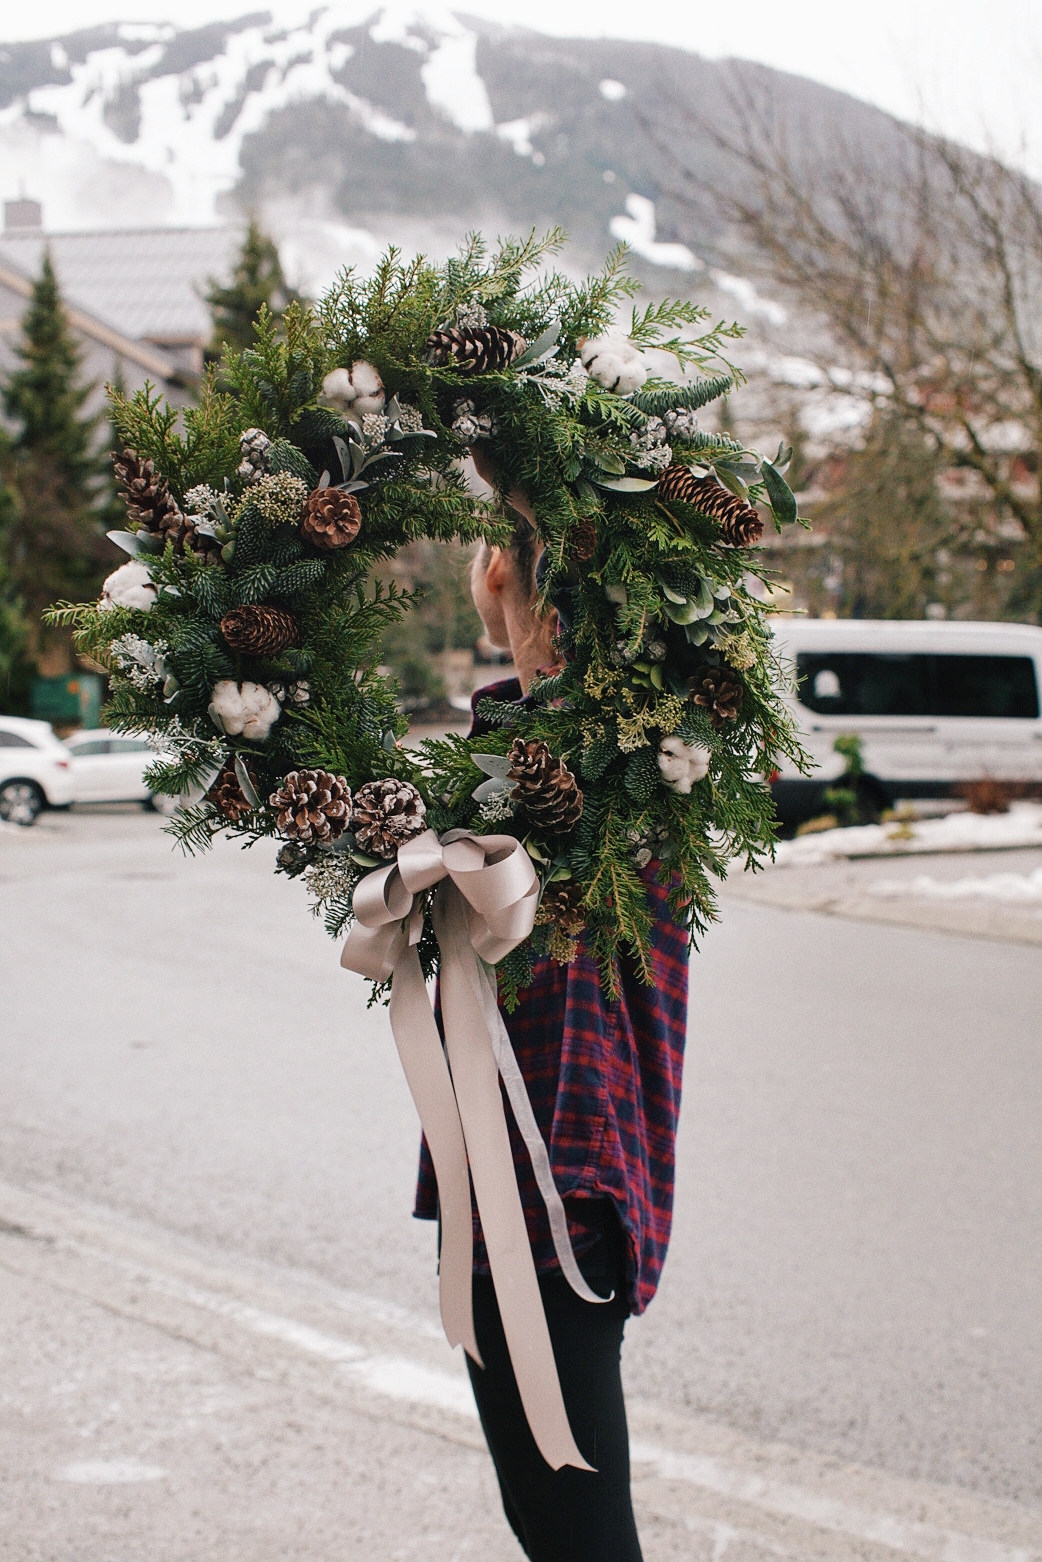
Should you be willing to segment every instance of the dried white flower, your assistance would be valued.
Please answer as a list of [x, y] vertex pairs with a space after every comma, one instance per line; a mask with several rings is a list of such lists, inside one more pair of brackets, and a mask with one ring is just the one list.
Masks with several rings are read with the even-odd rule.
[[308, 891], [319, 903], [349, 897], [361, 876], [360, 869], [345, 852], [326, 852], [319, 861], [305, 868], [304, 876]]
[[479, 807], [479, 816], [483, 823], [490, 825], [499, 825], [513, 818], [518, 806], [511, 796], [512, 788], [506, 788], [495, 792]]
[[686, 743], [678, 736], [668, 736], [661, 740], [658, 753], [658, 765], [665, 787], [681, 795], [689, 795], [694, 783], [703, 779], [708, 772], [711, 756], [711, 751], [700, 745]]
[[111, 643], [110, 652], [114, 662], [130, 685], [141, 692], [152, 692], [156, 684], [164, 682], [169, 671], [164, 657], [170, 648], [165, 641], [159, 640], [152, 644], [133, 634], [127, 634]]
[[455, 311], [455, 323], [457, 327], [465, 329], [477, 329], [486, 326], [488, 322], [487, 312], [481, 304], [476, 301], [457, 304]]
[[361, 423], [363, 438], [366, 444], [372, 446], [377, 446], [383, 443], [391, 422], [383, 413], [378, 412], [366, 413], [362, 418]]
[[208, 516], [219, 497], [216, 491], [209, 484], [199, 484], [188, 490], [185, 496], [185, 510], [190, 514]]
[[120, 607], [148, 612], [154, 605], [158, 592], [145, 565], [135, 559], [121, 566], [108, 576], [103, 585], [100, 606], [104, 611]]
[[214, 686], [208, 711], [216, 726], [228, 735], [263, 741], [281, 714], [280, 704], [263, 685], [247, 681], [240, 685], [231, 680], [221, 680]]
[[648, 370], [642, 354], [628, 338], [605, 336], [585, 339], [578, 344], [582, 364], [588, 375], [604, 388], [620, 395], [627, 395], [640, 388], [647, 378]]

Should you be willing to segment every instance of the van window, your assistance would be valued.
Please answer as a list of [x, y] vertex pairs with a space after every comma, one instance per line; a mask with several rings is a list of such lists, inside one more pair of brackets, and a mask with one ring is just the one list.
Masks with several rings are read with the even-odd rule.
[[8, 730], [0, 730], [0, 747], [15, 748], [33, 748], [35, 745], [21, 735]]
[[974, 717], [1036, 719], [1039, 715], [1039, 697], [1034, 660], [1029, 657], [944, 654], [850, 653], [807, 652], [796, 655], [800, 702], [815, 713], [848, 716]]

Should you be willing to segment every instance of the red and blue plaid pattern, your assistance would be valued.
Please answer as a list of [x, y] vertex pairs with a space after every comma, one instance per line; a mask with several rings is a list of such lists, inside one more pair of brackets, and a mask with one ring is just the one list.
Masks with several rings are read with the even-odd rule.
[[[675, 1141], [680, 1101], [687, 1012], [688, 937], [669, 912], [666, 888], [654, 882], [650, 868], [646, 875], [655, 916], [652, 948], [653, 983], [645, 984], [627, 960], [622, 960], [620, 998], [609, 999], [601, 988], [597, 965], [580, 940], [579, 957], [565, 966], [544, 956], [535, 960], [532, 984], [522, 993], [518, 1009], [504, 1018], [549, 1155], [554, 1177], [569, 1213], [569, 1226], [577, 1252], [585, 1246], [580, 1199], [613, 1199], [629, 1240], [630, 1310], [642, 1313], [657, 1288], [669, 1241], [674, 1187]], [[520, 1191], [537, 1270], [544, 1272], [558, 1268], [545, 1210], [526, 1149], [507, 1106], [507, 1115]], [[437, 1186], [427, 1147], [423, 1144], [414, 1214], [421, 1218], [437, 1218]], [[521, 688], [512, 680], [479, 691], [477, 698], [518, 699]], [[489, 1273], [480, 1225], [475, 1211], [475, 1273]]]

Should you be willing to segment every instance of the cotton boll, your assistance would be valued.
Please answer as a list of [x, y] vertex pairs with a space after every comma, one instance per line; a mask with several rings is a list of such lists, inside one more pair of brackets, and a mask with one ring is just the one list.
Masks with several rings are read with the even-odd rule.
[[104, 580], [100, 605], [102, 609], [109, 610], [119, 607], [149, 611], [156, 601], [157, 591], [146, 566], [135, 559], [118, 568]]
[[680, 737], [670, 736], [662, 739], [659, 746], [658, 763], [664, 786], [680, 795], [689, 795], [694, 783], [704, 778], [708, 771], [711, 756], [709, 750], [699, 745], [686, 744]]
[[620, 395], [627, 395], [640, 388], [647, 378], [648, 370], [642, 355], [627, 338], [608, 336], [583, 340], [579, 345], [580, 359], [588, 374], [604, 388]]
[[378, 371], [373, 365], [361, 359], [353, 364], [350, 371], [350, 377], [354, 393], [353, 411], [360, 416], [372, 413], [381, 413], [384, 409], [386, 400], [384, 386]]
[[342, 367], [338, 367], [327, 374], [323, 379], [322, 388], [323, 399], [336, 406], [346, 408], [353, 403], [356, 393], [352, 383], [350, 371]]
[[208, 711], [216, 726], [230, 736], [240, 735], [250, 739], [264, 741], [281, 713], [281, 707], [269, 690], [261, 685], [248, 681], [239, 686], [232, 680], [221, 680], [214, 686]]

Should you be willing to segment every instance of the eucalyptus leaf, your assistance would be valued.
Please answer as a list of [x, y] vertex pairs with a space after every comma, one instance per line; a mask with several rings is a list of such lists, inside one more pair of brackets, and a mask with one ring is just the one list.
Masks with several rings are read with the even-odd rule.
[[388, 729], [383, 732], [381, 739], [381, 748], [386, 752], [395, 752], [397, 745], [397, 740], [392, 729]]
[[663, 596], [670, 602], [677, 605], [683, 605], [687, 603], [688, 597], [674, 591], [664, 582], [660, 580], [659, 583]]
[[623, 475], [625, 471], [625, 463], [622, 458], [613, 452], [605, 451], [588, 451], [589, 458], [599, 469], [614, 475]]
[[596, 491], [592, 484], [585, 479], [580, 479], [575, 486], [577, 496], [585, 502], [590, 504], [598, 503], [597, 498]]
[[736, 496], [744, 500], [748, 499], [748, 486], [737, 473], [722, 463], [716, 463], [715, 468], [716, 476], [723, 486]]
[[794, 495], [788, 484], [774, 465], [766, 460], [763, 463], [763, 477], [772, 510], [778, 521], [783, 524], [792, 524], [798, 519], [798, 506]]
[[685, 631], [688, 642], [696, 646], [702, 646], [709, 638], [709, 630], [704, 622], [698, 622], [687, 626]]
[[351, 860], [360, 866], [371, 868], [376, 868], [387, 865], [386, 859], [378, 859], [355, 849], [350, 852]]
[[655, 481], [631, 477], [623, 477], [615, 479], [593, 477], [592, 480], [598, 487], [614, 491], [632, 493], [646, 492], [654, 489], [657, 485]]
[[157, 544], [157, 539], [153, 538], [150, 533], [136, 533], [114, 530], [106, 533], [107, 538], [113, 542], [125, 552], [133, 557], [143, 554], [154, 554], [161, 551]]
[[338, 435], [334, 435], [332, 441], [339, 459], [344, 479], [346, 480], [356, 474], [356, 465], [353, 452], [343, 438]]
[[537, 362], [545, 357], [552, 356], [551, 349], [555, 349], [562, 330], [561, 321], [555, 321], [513, 361], [510, 367], [516, 370]]
[[261, 807], [261, 799], [253, 784], [242, 756], [236, 752], [234, 759], [234, 768], [236, 777], [243, 794], [252, 809], [257, 809]]
[[505, 780], [511, 767], [511, 762], [508, 756], [494, 754], [472, 753], [470, 757], [473, 763], [488, 776]]

